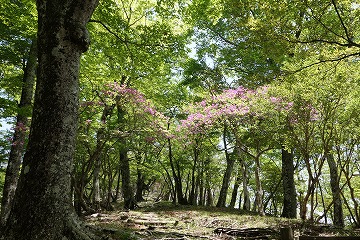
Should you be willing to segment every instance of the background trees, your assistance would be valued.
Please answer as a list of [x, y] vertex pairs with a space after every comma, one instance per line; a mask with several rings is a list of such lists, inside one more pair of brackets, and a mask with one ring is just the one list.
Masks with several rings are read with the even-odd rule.
[[[359, 167], [356, 161], [358, 154], [359, 91], [358, 66], [358, 4], [353, 1], [232, 1], [169, 1], [162, 3], [155, 1], [105, 1], [100, 2], [88, 25], [92, 41], [90, 48], [81, 58], [81, 70], [79, 76], [79, 93], [80, 107], [71, 125], [76, 126], [76, 146], [73, 170], [69, 174], [71, 178], [71, 188], [65, 190], [72, 193], [75, 209], [79, 215], [104, 209], [111, 210], [114, 202], [121, 200], [126, 208], [132, 209], [150, 193], [157, 199], [168, 200], [182, 204], [205, 205], [240, 208], [287, 217], [296, 217], [297, 213], [304, 220], [331, 222], [339, 226], [346, 223], [359, 224], [357, 191], [359, 187], [356, 181]], [[26, 75], [20, 70], [31, 62], [24, 57], [34, 39], [34, 6], [27, 2], [21, 3], [11, 2], [2, 6], [9, 13], [1, 18], [4, 29], [0, 44], [3, 70], [1, 74], [3, 118], [16, 115], [16, 100], [20, 100], [20, 81], [9, 81]], [[15, 6], [22, 7], [24, 11], [15, 26], [9, 20], [16, 10]], [[27, 163], [24, 159], [22, 171], [26, 170]], [[49, 119], [39, 117], [46, 125]], [[19, 149], [20, 157], [24, 150]]]

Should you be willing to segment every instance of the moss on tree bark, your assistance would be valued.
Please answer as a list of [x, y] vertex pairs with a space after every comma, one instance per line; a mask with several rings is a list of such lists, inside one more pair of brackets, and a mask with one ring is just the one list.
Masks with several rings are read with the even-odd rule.
[[38, 16], [38, 59], [39, 65], [37, 75], [37, 84], [31, 128], [28, 147], [23, 160], [23, 166], [10, 215], [2, 238], [10, 240], [55, 239], [94, 239], [97, 238], [86, 230], [77, 218], [72, 205], [70, 193], [71, 176], [77, 126], [78, 102], [78, 78], [81, 54], [86, 51], [89, 44], [88, 34], [85, 27], [99, 0], [55, 0], [51, 1], [37, 0]]

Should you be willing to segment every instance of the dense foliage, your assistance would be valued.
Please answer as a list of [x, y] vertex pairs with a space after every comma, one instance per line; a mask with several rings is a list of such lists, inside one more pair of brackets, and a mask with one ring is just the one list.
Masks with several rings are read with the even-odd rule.
[[[296, 192], [297, 213], [303, 220], [360, 226], [359, 196], [360, 192], [358, 159], [360, 139], [359, 37], [360, 5], [355, 1], [342, 0], [336, 1], [272, 1], [199, 0], [189, 1], [131, 1], [103, 0], [88, 23], [92, 41], [89, 51], [83, 55], [80, 76], [80, 107], [75, 162], [72, 180], [74, 203], [78, 214], [105, 209], [111, 210], [113, 201], [124, 200], [125, 207], [132, 208], [150, 192], [158, 199], [186, 204], [241, 208], [279, 216], [283, 214], [285, 191], [281, 186], [286, 181], [283, 158], [285, 149], [291, 156]], [[31, 110], [18, 108], [23, 86], [21, 80], [24, 74], [30, 47], [35, 35], [35, 5], [30, 1], [11, 1], [1, 4], [0, 29], [0, 87], [1, 118], [14, 126], [2, 129], [2, 135], [11, 141], [0, 141], [1, 178], [3, 178], [12, 141], [11, 134], [19, 125], [15, 125], [15, 115], [24, 110], [29, 117]]]

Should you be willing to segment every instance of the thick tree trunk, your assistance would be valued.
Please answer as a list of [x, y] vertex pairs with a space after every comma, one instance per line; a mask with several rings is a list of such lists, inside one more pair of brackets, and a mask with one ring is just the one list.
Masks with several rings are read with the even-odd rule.
[[283, 190], [283, 208], [282, 215], [280, 216], [287, 218], [296, 218], [297, 203], [296, 196], [296, 192], [294, 180], [294, 173], [293, 158], [292, 153], [287, 150], [283, 147], [282, 148], [282, 168]]
[[3, 195], [1, 205], [1, 226], [6, 226], [6, 221], [10, 213], [12, 202], [14, 197], [19, 175], [20, 167], [23, 154], [26, 134], [26, 129], [28, 125], [28, 112], [31, 106], [33, 97], [36, 70], [37, 58], [37, 44], [35, 39], [32, 43], [24, 72], [23, 80], [22, 91], [21, 97], [19, 105], [19, 112], [17, 116], [15, 130], [13, 135], [12, 144], [9, 156], [8, 165], [7, 165], [5, 181], [3, 189]]
[[97, 0], [57, 0], [49, 1], [37, 0], [38, 14], [38, 59], [39, 65], [37, 79], [37, 84], [31, 130], [27, 150], [25, 154], [21, 173], [13, 204], [3, 237], [8, 240], [35, 240], [94, 239], [95, 237], [84, 230], [74, 211], [71, 199], [71, 176], [77, 126], [78, 106], [78, 77], [81, 53], [86, 51], [89, 43], [88, 35], [85, 26], [97, 4]]
[[339, 185], [339, 181], [338, 170], [336, 162], [332, 154], [327, 154], [326, 157], [329, 166], [330, 172], [330, 182], [333, 200], [334, 208], [333, 224], [340, 227], [344, 227], [344, 218], [342, 205], [341, 194], [341, 190]]

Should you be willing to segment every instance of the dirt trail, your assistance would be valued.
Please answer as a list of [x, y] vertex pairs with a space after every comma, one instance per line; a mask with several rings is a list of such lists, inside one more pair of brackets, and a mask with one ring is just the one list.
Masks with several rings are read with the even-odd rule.
[[[101, 230], [103, 234], [107, 235], [108, 239], [119, 240], [154, 240], [158, 239], [167, 240], [186, 240], [199, 239], [222, 240], [229, 240], [242, 239], [241, 236], [248, 236], [248, 239], [279, 239], [280, 228], [284, 226], [292, 226], [295, 231], [295, 236], [300, 235], [299, 228], [301, 232], [308, 231], [314, 233], [315, 226], [308, 229], [297, 220], [291, 220], [273, 217], [261, 217], [249, 212], [211, 207], [177, 206], [169, 204], [159, 204], [140, 208], [135, 211], [118, 211], [93, 214], [85, 218], [88, 224]], [[315, 234], [319, 235], [324, 234], [332, 234], [332, 229], [328, 226], [321, 226]], [[263, 234], [265, 238], [258, 238], [258, 234]]]

